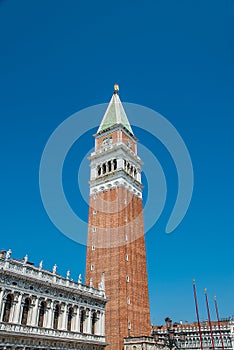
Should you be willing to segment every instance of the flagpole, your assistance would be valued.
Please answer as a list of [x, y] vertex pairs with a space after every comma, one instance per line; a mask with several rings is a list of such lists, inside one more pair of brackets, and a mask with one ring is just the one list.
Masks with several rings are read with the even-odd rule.
[[218, 306], [216, 298], [216, 296], [214, 296], [214, 300], [216, 312], [218, 322], [218, 326], [220, 334], [221, 343], [222, 347], [222, 350], [224, 350], [224, 345], [222, 333], [221, 328], [220, 320], [219, 315]]
[[201, 330], [201, 326], [200, 322], [199, 313], [198, 304], [197, 297], [196, 288], [195, 281], [193, 278], [192, 283], [193, 281], [193, 287], [194, 297], [195, 303], [196, 313], [198, 325], [199, 332], [200, 342], [201, 350], [203, 350], [202, 334]]
[[206, 302], [207, 312], [209, 325], [210, 329], [212, 344], [212, 349], [215, 350], [214, 341], [213, 333], [212, 329], [212, 325], [210, 316], [210, 312], [208, 300], [207, 290], [205, 287], [204, 291]]

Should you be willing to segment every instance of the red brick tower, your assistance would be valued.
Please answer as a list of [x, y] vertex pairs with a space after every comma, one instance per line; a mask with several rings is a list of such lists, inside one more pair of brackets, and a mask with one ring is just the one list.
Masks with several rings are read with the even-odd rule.
[[91, 165], [89, 222], [86, 267], [86, 283], [97, 287], [104, 273], [106, 295], [109, 300], [106, 309], [106, 338], [109, 345], [108, 350], [123, 350], [123, 338], [129, 336], [135, 336], [150, 335], [150, 318], [148, 294], [148, 285], [146, 267], [146, 259], [142, 205], [141, 161], [137, 154], [137, 140], [132, 130], [118, 94], [118, 86], [115, 84], [115, 90], [96, 135], [95, 136], [95, 150], [90, 157]]

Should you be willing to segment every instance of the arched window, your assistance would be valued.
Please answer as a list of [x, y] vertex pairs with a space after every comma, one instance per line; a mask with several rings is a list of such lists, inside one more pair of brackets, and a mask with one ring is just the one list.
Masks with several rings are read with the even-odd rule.
[[28, 320], [28, 316], [31, 302], [30, 298], [26, 298], [24, 302], [22, 314], [21, 323], [23, 325], [27, 325]]
[[9, 322], [10, 314], [13, 302], [13, 296], [12, 294], [8, 294], [6, 298], [4, 310], [3, 317], [3, 322]]
[[108, 171], [111, 172], [111, 168], [112, 166], [111, 161], [108, 161]]
[[96, 326], [97, 318], [97, 314], [98, 313], [94, 312], [93, 311], [92, 318], [91, 333], [94, 334], [96, 333]]
[[231, 338], [229, 336], [227, 339], [227, 346], [230, 347], [231, 347]]
[[113, 161], [114, 170], [118, 169], [117, 168], [117, 160], [115, 158]]
[[54, 311], [54, 315], [53, 326], [54, 329], [58, 329], [58, 325], [60, 312], [60, 308], [59, 304], [56, 304]]
[[44, 320], [44, 316], [46, 311], [46, 302], [44, 301], [42, 301], [39, 308], [39, 314], [38, 325], [39, 327], [43, 327]]
[[223, 338], [224, 345], [227, 346], [227, 337], [225, 335]]
[[84, 332], [84, 328], [85, 314], [85, 310], [81, 310], [80, 317], [80, 333], [83, 333]]
[[71, 331], [72, 320], [73, 316], [73, 311], [74, 311], [72, 307], [70, 307], [68, 311], [67, 327], [67, 330], [70, 331]]
[[101, 174], [101, 167], [102, 166], [98, 165], [97, 170], [98, 176], [102, 175]]
[[102, 166], [103, 170], [103, 174], [107, 173], [106, 172], [106, 165], [105, 162]]

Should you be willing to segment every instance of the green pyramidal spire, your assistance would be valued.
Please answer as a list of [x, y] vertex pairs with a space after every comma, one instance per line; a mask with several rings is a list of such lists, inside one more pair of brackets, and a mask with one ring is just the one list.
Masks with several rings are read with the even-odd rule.
[[114, 93], [111, 99], [103, 118], [97, 133], [100, 133], [112, 127], [117, 125], [121, 125], [125, 128], [133, 135], [133, 132], [122, 104], [118, 94], [119, 89], [118, 85], [114, 85]]

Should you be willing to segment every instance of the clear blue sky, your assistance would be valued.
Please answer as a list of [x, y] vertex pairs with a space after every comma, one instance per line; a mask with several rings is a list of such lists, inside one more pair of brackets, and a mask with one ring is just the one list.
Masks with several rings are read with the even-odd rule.
[[[114, 83], [120, 83], [122, 100], [150, 107], [163, 115], [176, 127], [188, 147], [194, 167], [195, 185], [191, 205], [183, 221], [173, 234], [167, 235], [163, 232], [176, 196], [176, 174], [165, 149], [139, 131], [138, 137], [142, 143], [148, 144], [163, 166], [169, 186], [166, 206], [158, 222], [146, 235], [151, 313], [152, 323], [162, 323], [167, 315], [176, 321], [183, 320], [194, 321], [195, 317], [191, 280], [196, 278], [202, 319], [206, 318], [203, 288], [207, 286], [210, 299], [212, 317], [215, 317], [211, 298], [216, 293], [222, 318], [234, 314], [233, 298], [234, 284], [233, 258], [234, 238], [233, 220], [234, 174], [233, 158], [234, 94], [234, 4], [232, 0], [121, 0], [117, 1], [3, 0], [0, 4], [0, 68], [1, 164], [1, 233], [0, 248], [12, 249], [14, 257], [21, 258], [28, 252], [29, 259], [37, 264], [43, 259], [45, 268], [51, 269], [55, 262], [58, 266], [58, 272], [64, 274], [69, 268], [74, 279], [85, 270], [85, 247], [70, 240], [56, 229], [46, 214], [40, 197], [38, 175], [41, 154], [50, 135], [60, 123], [72, 114], [83, 108], [109, 101]], [[73, 195], [77, 186], [75, 172], [79, 162], [79, 148], [74, 148], [66, 167], [67, 196], [80, 216], [87, 217], [87, 206]], [[94, 144], [91, 135], [86, 135], [84, 145], [88, 149]]]

